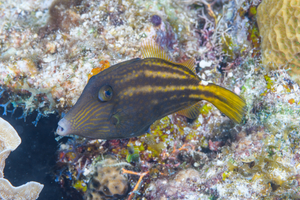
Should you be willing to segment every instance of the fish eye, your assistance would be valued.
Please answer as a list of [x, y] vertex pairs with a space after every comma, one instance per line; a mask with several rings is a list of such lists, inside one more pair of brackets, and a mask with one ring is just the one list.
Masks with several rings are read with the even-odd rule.
[[104, 102], [108, 101], [112, 99], [113, 93], [112, 87], [108, 85], [105, 85], [101, 87], [98, 93], [98, 96], [99, 100]]

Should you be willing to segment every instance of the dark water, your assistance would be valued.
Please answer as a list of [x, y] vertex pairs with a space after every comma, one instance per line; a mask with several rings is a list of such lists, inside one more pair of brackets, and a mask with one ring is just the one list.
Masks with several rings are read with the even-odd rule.
[[29, 181], [36, 181], [45, 185], [40, 195], [39, 200], [46, 200], [73, 199], [71, 198], [64, 197], [64, 192], [58, 183], [55, 182], [54, 170], [56, 165], [56, 151], [58, 147], [58, 144], [55, 139], [54, 134], [59, 118], [57, 115], [51, 115], [46, 118], [44, 117], [40, 119], [36, 128], [32, 123], [35, 119], [36, 113], [30, 115], [26, 118], [26, 122], [22, 119], [16, 119], [16, 117], [21, 115], [21, 111], [17, 111], [12, 117], [9, 112], [8, 116], [0, 116], [6, 120], [15, 128], [22, 140], [22, 142], [18, 148], [10, 154], [6, 161], [6, 165], [4, 169], [4, 177], [10, 181], [13, 186], [19, 186]]

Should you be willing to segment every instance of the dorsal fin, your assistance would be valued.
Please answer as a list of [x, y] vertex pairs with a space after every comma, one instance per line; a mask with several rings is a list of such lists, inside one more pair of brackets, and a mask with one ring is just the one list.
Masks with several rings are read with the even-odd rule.
[[194, 66], [195, 62], [195, 59], [193, 58], [191, 58], [181, 63], [180, 64], [185, 66], [190, 69], [190, 70], [196, 74], [196, 70]]
[[193, 119], [197, 118], [200, 113], [200, 109], [201, 107], [200, 102], [197, 103], [183, 110], [178, 111], [177, 114], [182, 115], [188, 118]]
[[142, 44], [141, 53], [142, 51], [142, 58], [147, 58], [152, 57], [159, 58], [163, 59], [168, 60], [168, 61], [173, 63], [173, 62], [161, 47], [157, 45], [153, 42], [151, 41], [147, 41]]
[[193, 72], [196, 73], [196, 71], [194, 67], [195, 59], [193, 58], [191, 58], [181, 63], [177, 63], [171, 60], [171, 59], [166, 53], [159, 45], [155, 44], [155, 42], [151, 41], [147, 41], [142, 44], [141, 53], [142, 51], [142, 58], [147, 58], [151, 57], [164, 59], [170, 62], [175, 64], [179, 64], [184, 66], [188, 68]]

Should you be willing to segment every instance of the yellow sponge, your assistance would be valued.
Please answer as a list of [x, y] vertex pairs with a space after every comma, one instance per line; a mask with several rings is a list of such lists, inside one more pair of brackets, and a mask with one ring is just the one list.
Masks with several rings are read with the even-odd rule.
[[271, 68], [271, 69], [275, 69], [281, 66], [286, 66], [292, 70], [288, 71], [293, 80], [300, 84], [300, 0], [263, 0], [261, 4], [258, 6], [258, 10], [257, 14], [258, 18], [257, 20], [260, 32], [262, 39], [262, 46], [261, 44], [262, 52], [263, 64]]

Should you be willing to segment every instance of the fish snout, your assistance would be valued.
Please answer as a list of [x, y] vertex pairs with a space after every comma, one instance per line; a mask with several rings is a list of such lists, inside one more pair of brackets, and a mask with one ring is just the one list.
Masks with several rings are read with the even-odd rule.
[[63, 118], [58, 122], [58, 126], [56, 132], [58, 135], [65, 136], [71, 134], [71, 124], [64, 118]]

